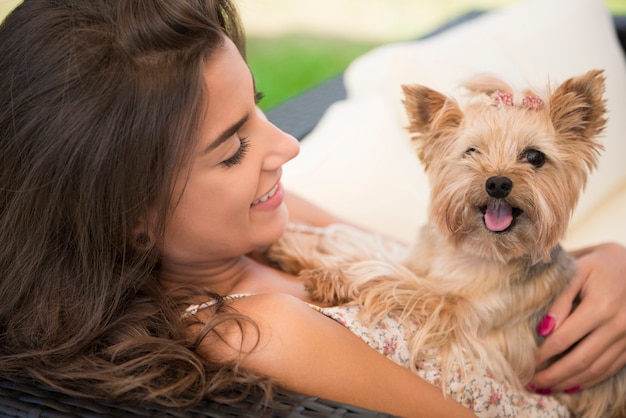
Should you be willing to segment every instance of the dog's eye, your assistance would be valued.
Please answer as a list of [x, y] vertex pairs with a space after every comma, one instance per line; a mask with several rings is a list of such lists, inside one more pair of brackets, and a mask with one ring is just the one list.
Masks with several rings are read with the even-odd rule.
[[468, 155], [472, 153], [477, 152], [477, 149], [473, 147], [469, 147], [465, 152], [466, 155]]
[[521, 157], [531, 164], [536, 168], [542, 167], [545, 163], [546, 157], [544, 153], [538, 150], [534, 149], [528, 149], [523, 152]]

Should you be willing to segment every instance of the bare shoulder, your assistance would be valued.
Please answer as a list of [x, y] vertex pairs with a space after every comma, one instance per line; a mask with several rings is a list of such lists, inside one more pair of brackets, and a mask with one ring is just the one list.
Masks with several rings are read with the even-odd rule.
[[341, 333], [351, 334], [348, 330], [318, 312], [306, 303], [294, 296], [280, 293], [270, 293], [250, 296], [234, 300], [230, 303], [230, 307], [246, 319], [238, 324], [223, 323], [220, 330], [223, 344], [217, 344], [213, 340], [211, 346], [202, 347], [220, 354], [226, 360], [240, 359], [248, 367], [256, 368], [260, 372], [266, 372], [266, 364], [275, 367], [274, 361], [282, 358], [283, 365], [292, 351], [302, 351], [304, 345], [309, 345], [318, 338], [322, 338], [325, 333], [333, 329]]
[[228, 361], [237, 359], [244, 368], [270, 377], [279, 385], [289, 390], [403, 416], [473, 416], [469, 411], [449, 399], [444, 399], [439, 389], [432, 386], [405, 368], [394, 363], [367, 345], [345, 327], [315, 310], [309, 305], [294, 296], [283, 294], [261, 294], [232, 301], [231, 307], [250, 320], [242, 326], [224, 324], [222, 329], [218, 329], [221, 338], [207, 338], [201, 348]]
[[[228, 302], [230, 310], [239, 314], [239, 321], [225, 321], [216, 326], [216, 330], [220, 335], [219, 339], [208, 336], [202, 344], [201, 349], [213, 356], [218, 355], [225, 361], [242, 359], [242, 352], [250, 354], [255, 353], [254, 357], [268, 350], [274, 352], [274, 345], [288, 347], [290, 342], [299, 338], [300, 334], [310, 334], [305, 331], [310, 323], [321, 323], [334, 329], [334, 322], [320, 314], [307, 304], [294, 296], [280, 293], [267, 293], [238, 298]], [[210, 312], [199, 311], [198, 315], [201, 320], [210, 320]]]
[[[202, 342], [200, 349], [210, 356], [226, 362], [238, 361], [244, 368], [272, 378], [288, 389], [319, 396], [325, 396], [314, 388], [301, 386], [299, 382], [304, 382], [308, 376], [333, 372], [333, 364], [327, 359], [338, 360], [338, 356], [332, 354], [333, 349], [352, 350], [352, 346], [369, 348], [348, 330], [336, 322], [326, 317], [298, 298], [287, 294], [271, 293], [251, 296], [231, 301], [230, 307], [244, 318], [238, 322], [228, 321], [221, 323], [213, 334], [209, 334]], [[349, 364], [340, 364], [341, 368], [347, 369]]]

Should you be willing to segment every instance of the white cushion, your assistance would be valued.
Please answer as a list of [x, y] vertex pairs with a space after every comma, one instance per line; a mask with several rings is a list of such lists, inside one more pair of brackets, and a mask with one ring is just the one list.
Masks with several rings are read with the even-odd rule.
[[[443, 92], [454, 94], [461, 81], [477, 72], [495, 73], [518, 87], [532, 86], [542, 90], [548, 82], [553, 85], [594, 68], [604, 69], [607, 80], [606, 95], [609, 121], [603, 140], [606, 150], [601, 157], [599, 169], [593, 174], [571, 222], [568, 237], [575, 238], [576, 245], [611, 239], [626, 243], [626, 222], [622, 221], [618, 209], [610, 211], [607, 204], [626, 192], [626, 116], [626, 60], [616, 37], [612, 19], [602, 0], [528, 0], [486, 14], [425, 40], [387, 45], [371, 51], [353, 62], [345, 73], [348, 98], [331, 106], [314, 131], [302, 141], [301, 155], [285, 166], [284, 184], [289, 188], [350, 221], [407, 241], [414, 239], [418, 226], [425, 222], [428, 198], [428, 183], [405, 130], [407, 122], [401, 102], [401, 83], [417, 83], [426, 85]], [[601, 224], [593, 219], [601, 213], [603, 217]]]

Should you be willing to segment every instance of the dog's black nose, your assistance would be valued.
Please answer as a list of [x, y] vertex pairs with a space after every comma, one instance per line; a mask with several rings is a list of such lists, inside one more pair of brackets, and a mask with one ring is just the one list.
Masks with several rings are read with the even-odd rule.
[[508, 196], [513, 186], [513, 182], [509, 178], [500, 176], [494, 176], [487, 179], [485, 186], [487, 192], [491, 197], [496, 198], [504, 198]]

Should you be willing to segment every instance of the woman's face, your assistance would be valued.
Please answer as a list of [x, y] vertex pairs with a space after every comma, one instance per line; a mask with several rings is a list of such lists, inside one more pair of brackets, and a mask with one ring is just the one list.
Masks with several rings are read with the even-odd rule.
[[223, 47], [214, 52], [205, 69], [208, 106], [188, 178], [184, 169], [174, 190], [174, 209], [166, 226], [162, 254], [162, 272], [166, 274], [191, 273], [198, 270], [214, 268], [225, 261], [244, 254], [260, 246], [269, 244], [281, 236], [287, 223], [287, 210], [283, 200], [284, 193], [280, 182], [283, 164], [298, 154], [299, 144], [293, 137], [283, 132], [268, 121], [256, 105], [256, 94], [252, 74], [235, 46], [229, 39]]

